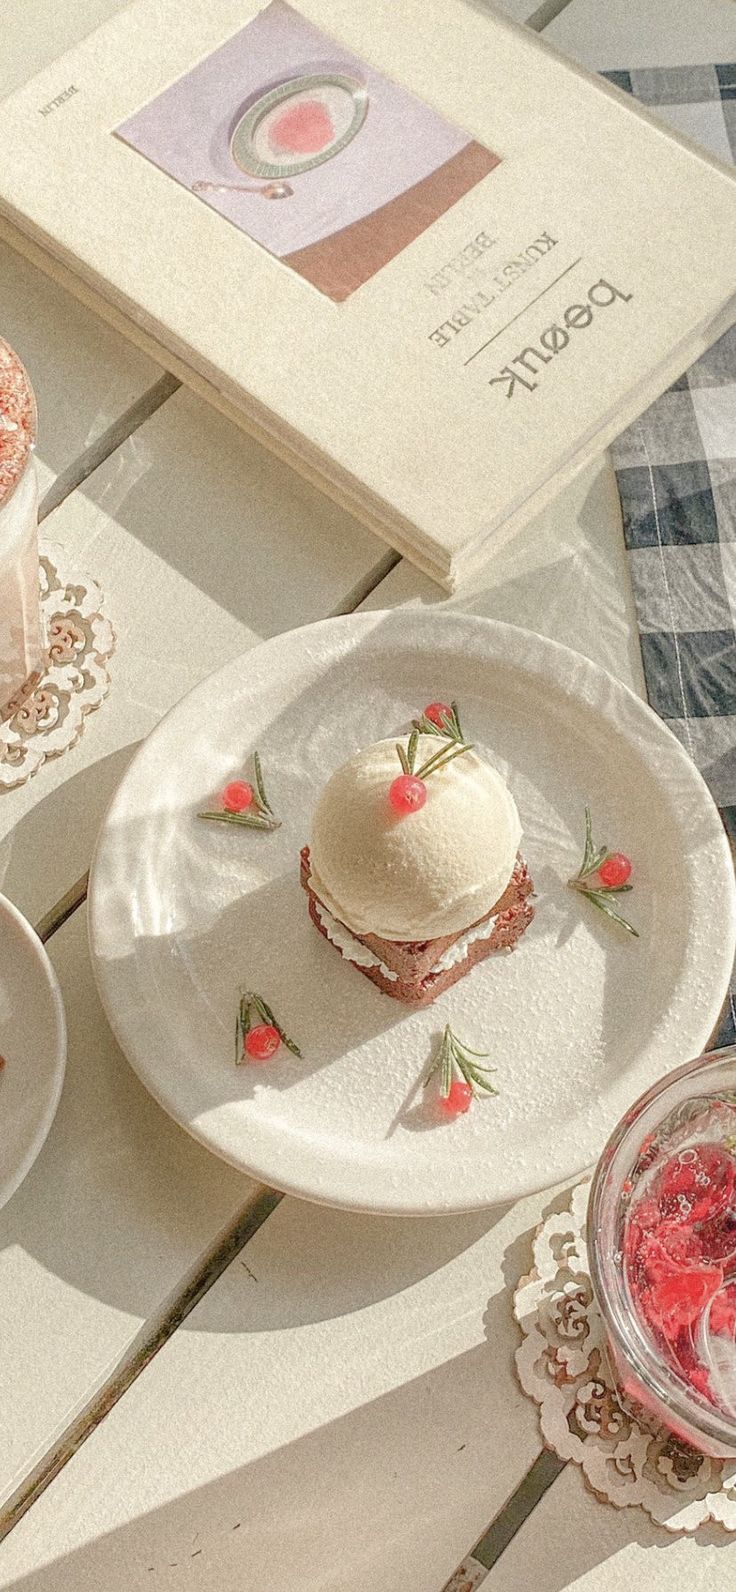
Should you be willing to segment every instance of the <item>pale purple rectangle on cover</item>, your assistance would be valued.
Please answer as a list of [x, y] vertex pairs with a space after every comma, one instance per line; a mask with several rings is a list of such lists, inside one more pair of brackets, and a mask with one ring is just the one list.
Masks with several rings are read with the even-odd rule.
[[357, 136], [331, 160], [292, 179], [293, 197], [271, 203], [256, 194], [205, 194], [200, 197], [279, 258], [317, 242], [374, 212], [431, 174], [470, 143], [470, 136], [325, 35], [281, 0], [275, 0], [217, 50], [115, 130], [120, 137], [189, 189], [196, 181], [247, 182], [229, 151], [233, 129], [250, 102], [274, 85], [305, 72], [346, 70], [360, 76], [367, 90], [369, 107], [366, 120]]

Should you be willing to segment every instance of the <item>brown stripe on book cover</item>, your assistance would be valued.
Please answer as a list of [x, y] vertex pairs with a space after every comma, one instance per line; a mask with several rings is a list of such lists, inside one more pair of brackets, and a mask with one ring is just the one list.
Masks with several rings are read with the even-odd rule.
[[501, 157], [477, 142], [473, 141], [434, 172], [388, 203], [354, 223], [314, 244], [285, 256], [285, 262], [336, 302], [342, 302], [415, 239], [500, 163]]

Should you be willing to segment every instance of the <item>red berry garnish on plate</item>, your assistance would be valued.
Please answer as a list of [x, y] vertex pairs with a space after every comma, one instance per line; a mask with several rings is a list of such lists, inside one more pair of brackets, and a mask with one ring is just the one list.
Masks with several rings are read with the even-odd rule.
[[222, 794], [222, 803], [225, 810], [234, 813], [239, 813], [245, 811], [252, 805], [254, 793], [251, 785], [244, 781], [233, 781], [226, 786]]
[[473, 1100], [473, 1090], [470, 1084], [461, 1080], [453, 1080], [448, 1095], [439, 1097], [441, 1108], [446, 1115], [453, 1116], [467, 1112]]
[[445, 727], [445, 721], [452, 721], [452, 710], [447, 704], [440, 702], [435, 702], [428, 705], [424, 710], [424, 717], [437, 728], [441, 730]]
[[280, 1047], [281, 1037], [277, 1029], [273, 1025], [261, 1023], [248, 1030], [244, 1042], [244, 1048], [250, 1058], [256, 1061], [262, 1061], [270, 1059]]
[[447, 1117], [453, 1117], [468, 1110], [476, 1094], [494, 1095], [498, 1092], [490, 1079], [490, 1074], [494, 1069], [481, 1066], [480, 1062], [487, 1059], [487, 1054], [474, 1051], [458, 1039], [448, 1023], [444, 1030], [440, 1044], [424, 1079], [425, 1086], [435, 1075], [439, 1074], [439, 1090], [436, 1099], [440, 1113]]
[[612, 898], [617, 891], [633, 889], [627, 882], [633, 868], [629, 859], [623, 852], [609, 853], [607, 847], [596, 844], [593, 838], [592, 819], [590, 808], [585, 806], [585, 840], [583, 858], [578, 872], [568, 880], [568, 885], [580, 893], [607, 917], [617, 923], [635, 938], [639, 938], [639, 930], [619, 911]]
[[419, 811], [424, 806], [427, 796], [427, 788], [423, 780], [414, 775], [408, 774], [400, 774], [392, 783], [389, 789], [389, 801], [396, 812], [403, 815]]
[[255, 777], [253, 785], [244, 780], [236, 780], [227, 784], [220, 794], [217, 807], [198, 812], [198, 817], [206, 821], [269, 832], [278, 829], [281, 822], [276, 816], [266, 794], [260, 755], [256, 750], [253, 754], [254, 773]]
[[606, 888], [616, 888], [626, 883], [632, 871], [632, 865], [630, 860], [625, 854], [618, 852], [610, 855], [602, 862], [598, 870], [598, 878]]

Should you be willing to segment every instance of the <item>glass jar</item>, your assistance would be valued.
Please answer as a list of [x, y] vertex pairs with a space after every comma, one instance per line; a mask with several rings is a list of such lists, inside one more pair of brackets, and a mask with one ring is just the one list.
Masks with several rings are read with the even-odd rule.
[[15, 352], [0, 338], [0, 719], [10, 717], [39, 679], [44, 655], [39, 589], [37, 480], [33, 452], [36, 434], [36, 406], [29, 377]]
[[736, 1458], [736, 1046], [699, 1058], [665, 1077], [634, 1104], [610, 1137], [593, 1179], [588, 1212], [588, 1247], [591, 1281], [606, 1330], [611, 1365], [622, 1400], [647, 1424], [666, 1426], [677, 1438], [715, 1458]]

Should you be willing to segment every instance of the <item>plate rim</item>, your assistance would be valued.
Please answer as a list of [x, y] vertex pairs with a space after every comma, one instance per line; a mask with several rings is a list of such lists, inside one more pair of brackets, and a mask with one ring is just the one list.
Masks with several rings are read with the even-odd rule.
[[44, 945], [36, 931], [18, 907], [0, 891], [0, 919], [5, 916], [16, 926], [29, 949], [51, 995], [55, 1035], [55, 1043], [52, 1066], [50, 1070], [51, 1091], [27, 1152], [13, 1174], [0, 1183], [0, 1210], [6, 1205], [27, 1177], [44, 1146], [57, 1112], [65, 1078], [68, 1049], [68, 1034], [64, 1002], [58, 978]]
[[[97, 945], [98, 878], [102, 851], [116, 804], [145, 754], [149, 742], [187, 702], [209, 691], [215, 681], [237, 668], [256, 652], [279, 649], [288, 640], [342, 631], [348, 642], [355, 631], [370, 632], [387, 624], [400, 627], [406, 618], [405, 610], [389, 608], [324, 618], [259, 640], [199, 681], [172, 705], [138, 746], [108, 804], [96, 838], [89, 876], [87, 927], [90, 956], [100, 1000], [113, 1033], [128, 1062], [153, 1098], [182, 1128], [214, 1154], [245, 1175], [295, 1197], [332, 1208], [372, 1214], [407, 1216], [449, 1215], [491, 1208], [524, 1198], [585, 1174], [587, 1165], [560, 1175], [551, 1182], [529, 1175], [509, 1184], [507, 1191], [491, 1200], [453, 1198], [451, 1203], [419, 1203], [415, 1200], [386, 1202], [369, 1194], [358, 1202], [353, 1196], [337, 1193], [327, 1195], [312, 1184], [301, 1182], [298, 1175], [281, 1181], [259, 1163], [257, 1154], [247, 1159], [230, 1154], [203, 1125], [185, 1121], [126, 1048], [123, 1022], [120, 1027], [108, 998], [103, 959]], [[628, 701], [631, 710], [642, 722], [655, 723], [657, 734], [664, 738], [713, 820], [710, 840], [721, 851], [724, 879], [729, 881], [727, 904], [731, 933], [720, 941], [721, 995], [707, 1006], [700, 1026], [704, 1034], [694, 1054], [700, 1054], [710, 1038], [726, 999], [736, 953], [736, 878], [728, 839], [713, 797], [696, 764], [665, 721], [636, 692], [599, 663], [563, 643], [522, 626], [459, 610], [438, 610], [412, 607], [410, 617], [436, 629], [438, 623], [482, 629], [499, 637], [522, 639], [534, 664], [534, 653], [540, 651], [605, 682]]]

